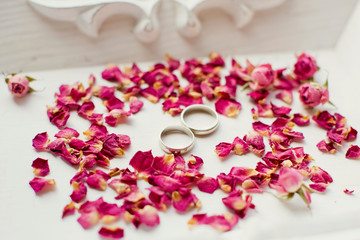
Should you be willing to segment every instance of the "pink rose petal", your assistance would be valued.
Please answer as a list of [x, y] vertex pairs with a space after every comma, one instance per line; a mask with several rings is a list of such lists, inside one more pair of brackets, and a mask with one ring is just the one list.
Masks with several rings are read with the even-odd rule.
[[32, 146], [38, 151], [46, 150], [47, 147], [50, 142], [50, 140], [48, 136], [47, 132], [43, 132], [36, 135], [32, 141]]
[[249, 134], [244, 136], [243, 140], [244, 140], [249, 147], [256, 155], [261, 156], [264, 154], [265, 150], [265, 145], [263, 141], [263, 136], [260, 134], [256, 132], [249, 132]]
[[198, 169], [203, 165], [204, 161], [199, 157], [194, 155], [190, 155], [189, 160], [188, 158], [188, 162], [187, 164], [190, 169]]
[[236, 190], [232, 192], [231, 192], [228, 197], [223, 198], [222, 201], [223, 202], [225, 206], [234, 211], [240, 218], [244, 218], [250, 208], [254, 210], [255, 206], [252, 202], [252, 197], [251, 195], [247, 195], [246, 194], [245, 199], [243, 199], [241, 190]]
[[215, 178], [209, 177], [204, 177], [202, 178], [195, 183], [200, 191], [212, 194], [217, 188], [218, 190], [218, 182]]
[[345, 188], [344, 193], [349, 195], [353, 194], [355, 190], [350, 190], [346, 189]]
[[277, 98], [290, 105], [292, 103], [293, 99], [293, 97], [292, 90], [290, 90], [284, 89], [286, 90], [281, 90], [280, 92], [276, 94], [276, 98]]
[[219, 98], [215, 103], [215, 108], [218, 113], [224, 115], [228, 117], [235, 118], [239, 113], [241, 108], [241, 104], [235, 100], [223, 98]]
[[62, 215], [62, 218], [66, 218], [64, 217], [75, 214], [76, 209], [75, 206], [74, 202], [70, 202], [69, 204], [64, 207]]
[[349, 149], [347, 150], [346, 155], [345, 153], [346, 158], [351, 159], [360, 159], [360, 147], [356, 145], [351, 145]]
[[48, 160], [42, 159], [43, 158], [38, 158], [33, 161], [32, 166], [34, 168], [33, 173], [34, 171], [35, 175], [44, 177], [44, 176], [48, 175], [48, 174], [50, 171], [48, 163]]
[[153, 163], [152, 167], [155, 171], [166, 175], [170, 175], [174, 172], [176, 164], [176, 162], [175, 158], [173, 154], [169, 154], [171, 155], [164, 155], [160, 157], [155, 157]]
[[328, 111], [318, 111], [312, 118], [318, 125], [328, 130], [329, 130], [335, 126], [336, 122], [335, 117], [331, 115]]
[[70, 197], [74, 202], [78, 203], [85, 199], [87, 192], [87, 188], [84, 183], [83, 181], [78, 182], [74, 181], [71, 184], [73, 188], [73, 191]]
[[154, 158], [151, 152], [151, 149], [150, 151], [144, 152], [140, 151], [136, 152], [134, 156], [131, 159], [129, 163], [138, 173], [142, 173], [146, 175], [150, 173], [151, 173], [152, 166], [153, 164]]
[[35, 192], [36, 193], [42, 192], [53, 189], [55, 185], [56, 184], [54, 179], [47, 179], [35, 177], [29, 183], [32, 188]]
[[55, 137], [59, 138], [63, 138], [68, 139], [75, 138], [79, 136], [79, 133], [74, 129], [66, 127], [67, 128], [65, 128], [61, 130], [56, 134], [55, 133]]
[[268, 135], [270, 130], [270, 126], [259, 121], [255, 121], [257, 122], [252, 123], [252, 126], [254, 130], [264, 136], [267, 136]]
[[197, 214], [193, 215], [191, 219], [187, 222], [190, 227], [197, 225], [208, 225], [212, 227], [221, 232], [225, 232], [229, 231], [238, 223], [238, 219], [240, 219], [236, 216], [238, 215], [228, 213], [221, 215], [217, 215], [207, 216], [207, 214]]
[[248, 152], [249, 148], [249, 147], [241, 138], [237, 137], [236, 137], [233, 142], [232, 145], [233, 145], [233, 149], [236, 155], [242, 155]]
[[124, 237], [124, 230], [122, 228], [116, 227], [111, 228], [107, 227], [102, 227], [98, 232], [101, 237], [103, 237], [111, 239], [120, 239]]
[[229, 155], [234, 148], [234, 145], [231, 143], [222, 142], [217, 145], [216, 145], [215, 149], [215, 153], [220, 157], [225, 157]]
[[305, 126], [309, 125], [310, 121], [310, 120], [309, 116], [303, 116], [303, 115], [299, 113], [296, 113], [292, 116], [291, 121], [294, 122], [296, 125], [301, 126]]

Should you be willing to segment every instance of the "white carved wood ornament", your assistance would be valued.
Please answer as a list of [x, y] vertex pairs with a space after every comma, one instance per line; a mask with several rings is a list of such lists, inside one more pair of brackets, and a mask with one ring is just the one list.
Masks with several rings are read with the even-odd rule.
[[185, 37], [195, 37], [201, 32], [201, 23], [197, 15], [206, 9], [220, 9], [226, 12], [232, 17], [236, 27], [240, 28], [249, 23], [252, 19], [255, 11], [274, 7], [282, 4], [286, 0], [104, 0], [28, 0], [32, 7], [41, 14], [54, 20], [61, 21], [74, 22], [82, 32], [91, 37], [97, 37], [101, 26], [104, 21], [113, 15], [122, 14], [130, 15], [138, 20], [133, 32], [139, 40], [143, 42], [154, 42], [160, 33], [160, 27], [158, 19], [158, 14], [161, 9], [160, 5], [162, 1], [173, 1], [175, 10], [176, 27], [180, 34]]

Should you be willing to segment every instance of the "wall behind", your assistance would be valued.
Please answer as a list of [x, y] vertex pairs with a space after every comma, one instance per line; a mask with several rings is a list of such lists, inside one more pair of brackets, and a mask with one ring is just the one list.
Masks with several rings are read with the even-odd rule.
[[220, 10], [208, 10], [200, 15], [203, 25], [203, 29], [199, 37], [191, 40], [186, 39], [179, 35], [175, 28], [173, 5], [171, 1], [163, 1], [159, 14], [162, 30], [159, 38], [151, 44], [144, 44], [138, 41], [132, 33], [135, 20], [127, 16], [117, 16], [110, 18], [105, 22], [100, 31], [100, 36], [96, 39], [89, 38], [79, 31], [75, 25], [71, 23], [53, 21], [41, 16], [30, 7], [25, 0], [0, 0], [0, 71], [10, 72], [75, 67], [111, 63], [123, 63], [137, 61], [161, 60], [167, 52], [176, 57], [206, 56], [210, 51], [219, 51], [223, 56], [286, 50], [294, 51], [311, 49], [334, 48], [358, 0], [288, 0], [282, 5], [273, 9], [256, 12], [253, 21], [242, 29], [236, 29], [230, 17]]

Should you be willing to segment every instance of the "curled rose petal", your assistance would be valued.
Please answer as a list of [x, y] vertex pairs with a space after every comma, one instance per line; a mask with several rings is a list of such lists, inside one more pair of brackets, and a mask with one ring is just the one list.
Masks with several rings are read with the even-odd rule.
[[52, 123], [59, 128], [61, 128], [65, 126], [70, 116], [70, 110], [68, 107], [61, 105], [56, 105], [55, 107], [49, 106], [47, 106], [47, 114], [50, 121]]
[[54, 179], [47, 179], [35, 177], [29, 183], [33, 190], [37, 193], [45, 191], [52, 189], [55, 185], [56, 184]]
[[272, 108], [270, 104], [260, 103], [262, 104], [257, 103], [256, 105], [256, 109], [254, 108], [250, 111], [252, 111], [253, 119], [257, 119], [259, 117], [270, 118], [274, 117], [274, 112], [273, 114]]
[[295, 113], [291, 118], [291, 121], [295, 123], [296, 125], [301, 126], [305, 126], [309, 125], [310, 121], [310, 117], [308, 116], [303, 116], [303, 115], [299, 113]]
[[109, 175], [100, 170], [96, 170], [96, 172], [91, 174], [86, 180], [86, 182], [90, 187], [98, 190], [102, 190], [102, 191], [106, 190], [107, 185], [107, 181], [110, 177]]
[[32, 166], [34, 168], [33, 173], [34, 171], [35, 175], [44, 177], [45, 176], [50, 172], [49, 166], [48, 164], [48, 160], [42, 159], [43, 158], [38, 158], [33, 161]]
[[327, 152], [333, 154], [337, 151], [337, 150], [332, 142], [327, 143], [325, 140], [320, 141], [317, 145], [316, 145], [319, 150], [323, 152]]
[[180, 154], [176, 154], [175, 156], [174, 154], [175, 162], [175, 168], [176, 170], [180, 170], [185, 169], [185, 160]]
[[240, 155], [242, 155], [248, 152], [249, 148], [249, 147], [241, 138], [237, 137], [236, 137], [233, 142], [232, 145], [233, 145], [233, 149], [235, 153], [235, 154]]
[[233, 149], [234, 149], [234, 145], [231, 143], [222, 142], [217, 145], [216, 145], [215, 149], [215, 153], [220, 157], [224, 157], [228, 156]]
[[103, 101], [103, 105], [109, 110], [107, 111], [111, 111], [115, 109], [123, 109], [124, 105], [124, 102], [123, 102], [119, 99], [114, 96], [109, 99]]
[[360, 159], [360, 147], [356, 145], [351, 145], [349, 149], [347, 150], [346, 155], [345, 153], [346, 158], [351, 159]]
[[99, 86], [93, 86], [92, 89], [93, 94], [98, 97], [104, 100], [110, 99], [110, 98], [114, 97], [115, 91], [115, 87]]
[[66, 127], [67, 128], [65, 128], [61, 130], [56, 134], [55, 133], [55, 137], [59, 138], [63, 138], [68, 139], [75, 138], [79, 136], [79, 133], [74, 129]]
[[77, 203], [81, 202], [84, 198], [85, 199], [87, 192], [87, 188], [84, 183], [83, 181], [78, 182], [74, 181], [71, 184], [73, 188], [73, 191], [69, 198], [73, 199], [71, 200]]
[[252, 126], [254, 130], [264, 136], [267, 136], [268, 135], [270, 130], [270, 126], [259, 121], [255, 121], [257, 122], [252, 123]]
[[347, 136], [345, 140], [348, 141], [352, 141], [356, 140], [357, 136], [357, 130], [356, 130], [351, 127], [350, 126], [347, 130]]
[[315, 183], [326, 183], [324, 184], [332, 183], [333, 181], [332, 177], [329, 174], [329, 173], [319, 167], [315, 166], [312, 166], [310, 170], [310, 180]]
[[124, 230], [122, 228], [116, 227], [111, 228], [107, 227], [102, 227], [98, 232], [101, 237], [103, 237], [111, 239], [120, 239], [124, 237]]
[[80, 116], [86, 118], [92, 114], [93, 114], [95, 107], [94, 103], [90, 101], [87, 101], [85, 102], [81, 105], [77, 111], [77, 112], [79, 115]]
[[168, 176], [160, 175], [157, 176], [153, 175], [148, 178], [149, 183], [155, 186], [158, 186], [165, 191], [170, 193], [180, 188], [181, 184], [178, 180]]
[[43, 132], [36, 135], [32, 141], [32, 146], [38, 151], [46, 150], [47, 147], [50, 142], [50, 140], [48, 136], [47, 132]]
[[115, 110], [111, 110], [109, 113], [105, 118], [105, 122], [109, 125], [115, 127], [117, 124], [125, 122], [127, 119], [131, 114], [131, 112], [128, 112], [124, 110], [120, 109], [113, 109]]
[[328, 111], [321, 111], [319, 110], [312, 118], [318, 125], [328, 130], [332, 129], [335, 126], [336, 122], [335, 117], [331, 115]]
[[215, 178], [209, 177], [204, 177], [202, 178], [195, 183], [200, 191], [212, 194], [218, 187], [218, 182]]
[[282, 106], [283, 107], [279, 107], [275, 105], [272, 102], [271, 104], [271, 108], [273, 113], [275, 117], [287, 117], [287, 113], [288, 114], [290, 113], [292, 109], [288, 107]]
[[226, 175], [225, 173], [221, 173], [217, 176], [217, 180], [219, 184], [220, 189], [227, 193], [231, 192], [235, 189], [237, 181], [231, 174]]
[[138, 210], [135, 214], [136, 217], [138, 217], [139, 224], [143, 224], [150, 227], [154, 227], [160, 224], [160, 219], [158, 213], [156, 209], [150, 205], [147, 205], [143, 208]]
[[235, 118], [239, 113], [241, 108], [241, 104], [233, 99], [219, 98], [215, 103], [215, 108], [218, 113], [224, 115], [228, 117]]
[[101, 221], [107, 224], [110, 224], [118, 220], [120, 217], [122, 213], [122, 209], [115, 204], [111, 204], [106, 202], [104, 202], [99, 205], [98, 209], [97, 209], [100, 215]]
[[341, 142], [346, 139], [348, 134], [348, 130], [345, 128], [338, 128], [336, 129], [331, 129], [327, 131], [327, 136], [331, 142], [335, 143], [339, 145], [341, 145]]
[[235, 212], [240, 218], [244, 218], [251, 207], [251, 209], [255, 208], [255, 206], [252, 202], [252, 197], [251, 195], [247, 195], [246, 194], [245, 199], [243, 199], [241, 190], [236, 190], [232, 192], [231, 192], [228, 197], [223, 198], [222, 201], [226, 207], [227, 207]]
[[136, 97], [135, 96], [131, 96], [129, 101], [130, 111], [133, 115], [134, 114], [138, 113], [141, 109], [143, 107], [144, 103]]
[[349, 195], [354, 193], [355, 190], [350, 190], [346, 189], [345, 188], [344, 193]]
[[157, 209], [162, 211], [166, 211], [169, 205], [171, 204], [171, 200], [167, 193], [159, 187], [155, 186], [151, 187], [146, 189], [150, 191], [149, 198], [154, 205]]
[[249, 134], [247, 135], [245, 135], [243, 139], [250, 148], [256, 155], [261, 156], [264, 154], [265, 150], [265, 145], [263, 141], [263, 137], [262, 135], [258, 133], [253, 131], [254, 132], [249, 132]]
[[191, 217], [193, 218], [188, 221], [188, 224], [190, 227], [198, 225], [208, 225], [212, 227], [221, 232], [226, 232], [231, 230], [238, 222], [238, 216], [234, 214], [226, 213], [227, 214], [219, 215], [207, 216], [207, 214], [196, 214]]
[[101, 140], [102, 139], [106, 137], [108, 133], [107, 128], [103, 125], [92, 124], [85, 132], [82, 133], [85, 135], [90, 139], [94, 137], [95, 137]]
[[290, 105], [292, 103], [293, 99], [293, 97], [292, 90], [290, 90], [284, 89], [286, 90], [281, 90], [280, 92], [276, 94], [276, 98], [277, 98]]
[[246, 192], [251, 193], [262, 193], [263, 191], [263, 190], [257, 183], [257, 182], [251, 179], [248, 179], [244, 181], [241, 186], [242, 186], [242, 187]]
[[191, 154], [188, 160], [188, 163], [187, 164], [190, 169], [199, 169], [204, 163], [203, 159], [199, 157], [192, 155]]
[[173, 154], [169, 154], [171, 155], [164, 155], [160, 157], [155, 157], [153, 163], [152, 167], [154, 170], [164, 174], [169, 175], [173, 173], [175, 169], [176, 163], [176, 162], [175, 158]]
[[99, 213], [95, 210], [96, 211], [92, 211], [85, 213], [81, 214], [81, 215], [77, 220], [81, 226], [85, 229], [88, 229], [92, 227], [99, 222], [100, 218], [100, 217]]
[[75, 214], [76, 209], [75, 206], [74, 202], [71, 202], [65, 206], [63, 210], [62, 217], [62, 218], [66, 218], [64, 217]]
[[191, 193], [191, 189], [186, 188], [182, 188], [177, 191], [172, 192], [172, 202], [173, 206], [177, 211], [181, 212], [185, 212], [190, 209], [194, 207], [197, 209], [199, 209], [201, 207], [201, 203], [199, 199], [197, 198], [195, 194]]
[[132, 158], [129, 163], [138, 173], [148, 174], [151, 172], [151, 168], [153, 164], [154, 158], [151, 152], [151, 149], [150, 151], [144, 152], [140, 151], [136, 152], [134, 156]]
[[125, 154], [123, 149], [122, 146], [121, 138], [116, 134], [110, 134], [106, 136], [103, 141], [103, 146], [101, 152], [103, 154], [110, 159], [114, 157], [122, 156]]

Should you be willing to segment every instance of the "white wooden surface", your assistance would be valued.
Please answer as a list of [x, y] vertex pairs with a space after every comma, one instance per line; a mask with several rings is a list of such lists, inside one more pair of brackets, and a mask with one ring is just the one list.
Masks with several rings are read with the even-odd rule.
[[0, 0], [0, 71], [7, 72], [65, 68], [100, 64], [104, 65], [110, 62], [121, 63], [132, 61], [146, 61], [163, 59], [164, 54], [169, 53], [177, 57], [205, 56], [211, 51], [217, 50], [226, 56], [233, 55], [279, 51], [294, 51], [298, 50], [334, 48], [357, 1], [353, 0], [289, 0], [277, 8], [256, 12], [254, 19], [251, 23], [241, 30], [237, 30], [230, 17], [220, 10], [211, 10], [201, 13], [200, 17], [203, 22], [203, 28], [199, 37], [189, 40], [180, 36], [175, 27], [173, 3], [168, 0], [163, 0], [160, 12], [160, 19], [161, 31], [159, 39], [151, 44], [145, 44], [138, 42], [132, 32], [136, 20], [126, 16], [116, 16], [108, 20], [100, 30], [100, 37], [96, 39], [89, 38], [78, 31], [77, 27], [70, 23], [52, 21], [39, 15], [23, 0]]

